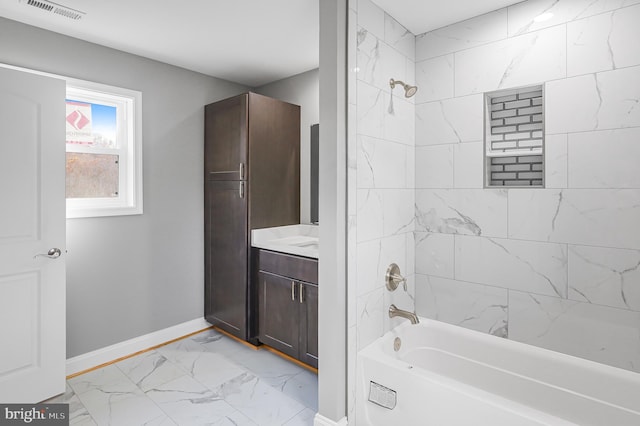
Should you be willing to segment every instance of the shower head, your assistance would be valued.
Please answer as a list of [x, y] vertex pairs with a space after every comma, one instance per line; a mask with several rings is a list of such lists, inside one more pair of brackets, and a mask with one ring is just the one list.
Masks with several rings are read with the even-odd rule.
[[399, 80], [394, 80], [392, 77], [389, 82], [392, 89], [395, 88], [396, 84], [400, 85], [404, 88], [405, 92], [405, 97], [408, 98], [414, 96], [418, 89], [417, 86], [412, 86], [403, 82]]

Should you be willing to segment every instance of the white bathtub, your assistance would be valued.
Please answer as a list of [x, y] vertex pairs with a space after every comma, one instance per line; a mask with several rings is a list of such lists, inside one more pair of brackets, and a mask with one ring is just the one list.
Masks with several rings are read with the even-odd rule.
[[[403, 426], [421, 425], [448, 426], [460, 425], [469, 426], [586, 425], [611, 426], [640, 425], [640, 374], [624, 370], [427, 319], [421, 318], [421, 324], [413, 325], [408, 322], [386, 334], [358, 354], [358, 372], [356, 417], [358, 425]], [[400, 337], [401, 345], [399, 352], [394, 351], [394, 340]]]

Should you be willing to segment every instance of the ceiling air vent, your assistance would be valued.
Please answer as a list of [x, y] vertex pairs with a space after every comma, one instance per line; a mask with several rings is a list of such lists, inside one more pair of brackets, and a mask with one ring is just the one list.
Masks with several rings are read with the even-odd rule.
[[85, 14], [85, 12], [70, 8], [63, 5], [46, 0], [20, 0], [20, 3], [37, 8], [43, 11], [59, 15], [70, 19], [77, 20], [81, 19]]

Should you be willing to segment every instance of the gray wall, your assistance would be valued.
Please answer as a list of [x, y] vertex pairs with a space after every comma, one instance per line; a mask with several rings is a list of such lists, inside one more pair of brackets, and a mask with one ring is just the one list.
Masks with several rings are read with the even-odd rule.
[[258, 93], [301, 106], [301, 194], [300, 203], [301, 223], [310, 223], [310, 131], [310, 126], [319, 122], [319, 70], [315, 69], [253, 89]]
[[143, 139], [144, 215], [67, 220], [67, 356], [71, 357], [203, 316], [203, 105], [246, 91], [243, 86], [115, 50], [0, 18], [0, 62], [18, 66], [141, 91], [143, 98]]

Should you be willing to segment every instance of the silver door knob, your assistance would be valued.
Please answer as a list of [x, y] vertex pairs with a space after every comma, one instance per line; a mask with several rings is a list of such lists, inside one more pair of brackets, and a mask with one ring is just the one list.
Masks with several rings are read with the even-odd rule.
[[55, 259], [61, 256], [61, 250], [58, 248], [51, 248], [47, 253], [35, 254], [34, 259], [38, 257], [47, 257], [53, 259]]

